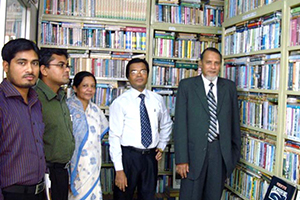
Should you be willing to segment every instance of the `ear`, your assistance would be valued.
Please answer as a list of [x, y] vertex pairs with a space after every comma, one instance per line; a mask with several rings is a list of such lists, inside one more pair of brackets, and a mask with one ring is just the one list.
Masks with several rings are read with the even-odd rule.
[[73, 87], [74, 93], [77, 93], [77, 89], [74, 85]]
[[48, 73], [48, 69], [47, 71], [48, 68], [44, 65], [41, 65], [40, 68], [40, 73], [43, 74], [41, 75], [46, 77]]
[[7, 74], [9, 67], [9, 63], [7, 61], [3, 61], [2, 66], [3, 64], [3, 69]]

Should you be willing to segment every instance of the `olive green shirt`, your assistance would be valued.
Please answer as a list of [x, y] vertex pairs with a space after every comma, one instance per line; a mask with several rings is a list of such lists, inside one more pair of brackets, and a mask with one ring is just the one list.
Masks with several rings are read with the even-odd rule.
[[38, 94], [38, 97], [42, 104], [43, 121], [45, 125], [45, 130], [43, 138], [44, 142], [44, 148], [46, 160], [47, 162], [58, 163], [68, 163], [70, 160], [73, 154], [75, 146], [75, 141], [72, 132], [72, 124], [69, 110], [66, 103], [66, 96], [64, 91], [61, 87], [57, 94], [50, 89], [43, 81], [39, 79], [34, 89], [35, 89]]

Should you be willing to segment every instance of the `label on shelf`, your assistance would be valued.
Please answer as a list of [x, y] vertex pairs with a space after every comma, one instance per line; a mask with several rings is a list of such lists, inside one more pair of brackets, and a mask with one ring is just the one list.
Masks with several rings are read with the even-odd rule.
[[250, 13], [246, 15], [245, 14], [242, 18], [242, 20], [245, 20], [252, 17], [256, 16], [257, 13], [255, 12], [251, 12], [253, 13]]

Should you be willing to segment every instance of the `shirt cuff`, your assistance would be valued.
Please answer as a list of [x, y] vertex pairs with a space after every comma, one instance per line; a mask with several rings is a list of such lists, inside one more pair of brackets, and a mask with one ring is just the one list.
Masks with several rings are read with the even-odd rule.
[[123, 166], [122, 162], [115, 162], [114, 165], [116, 171], [120, 171], [123, 170]]

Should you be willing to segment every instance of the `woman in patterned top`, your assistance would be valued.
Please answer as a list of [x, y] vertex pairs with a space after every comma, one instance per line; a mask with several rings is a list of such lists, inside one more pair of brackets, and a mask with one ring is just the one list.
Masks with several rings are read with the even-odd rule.
[[68, 105], [72, 119], [73, 125], [73, 133], [75, 140], [75, 149], [70, 166], [70, 186], [71, 190], [69, 193], [69, 200], [85, 199], [102, 200], [102, 193], [100, 181], [101, 159], [101, 136], [108, 132], [108, 122], [102, 111], [100, 110], [98, 106], [91, 101], [95, 94], [96, 90], [96, 78], [89, 72], [83, 71], [76, 74], [74, 78], [73, 87], [75, 94], [66, 101]]

